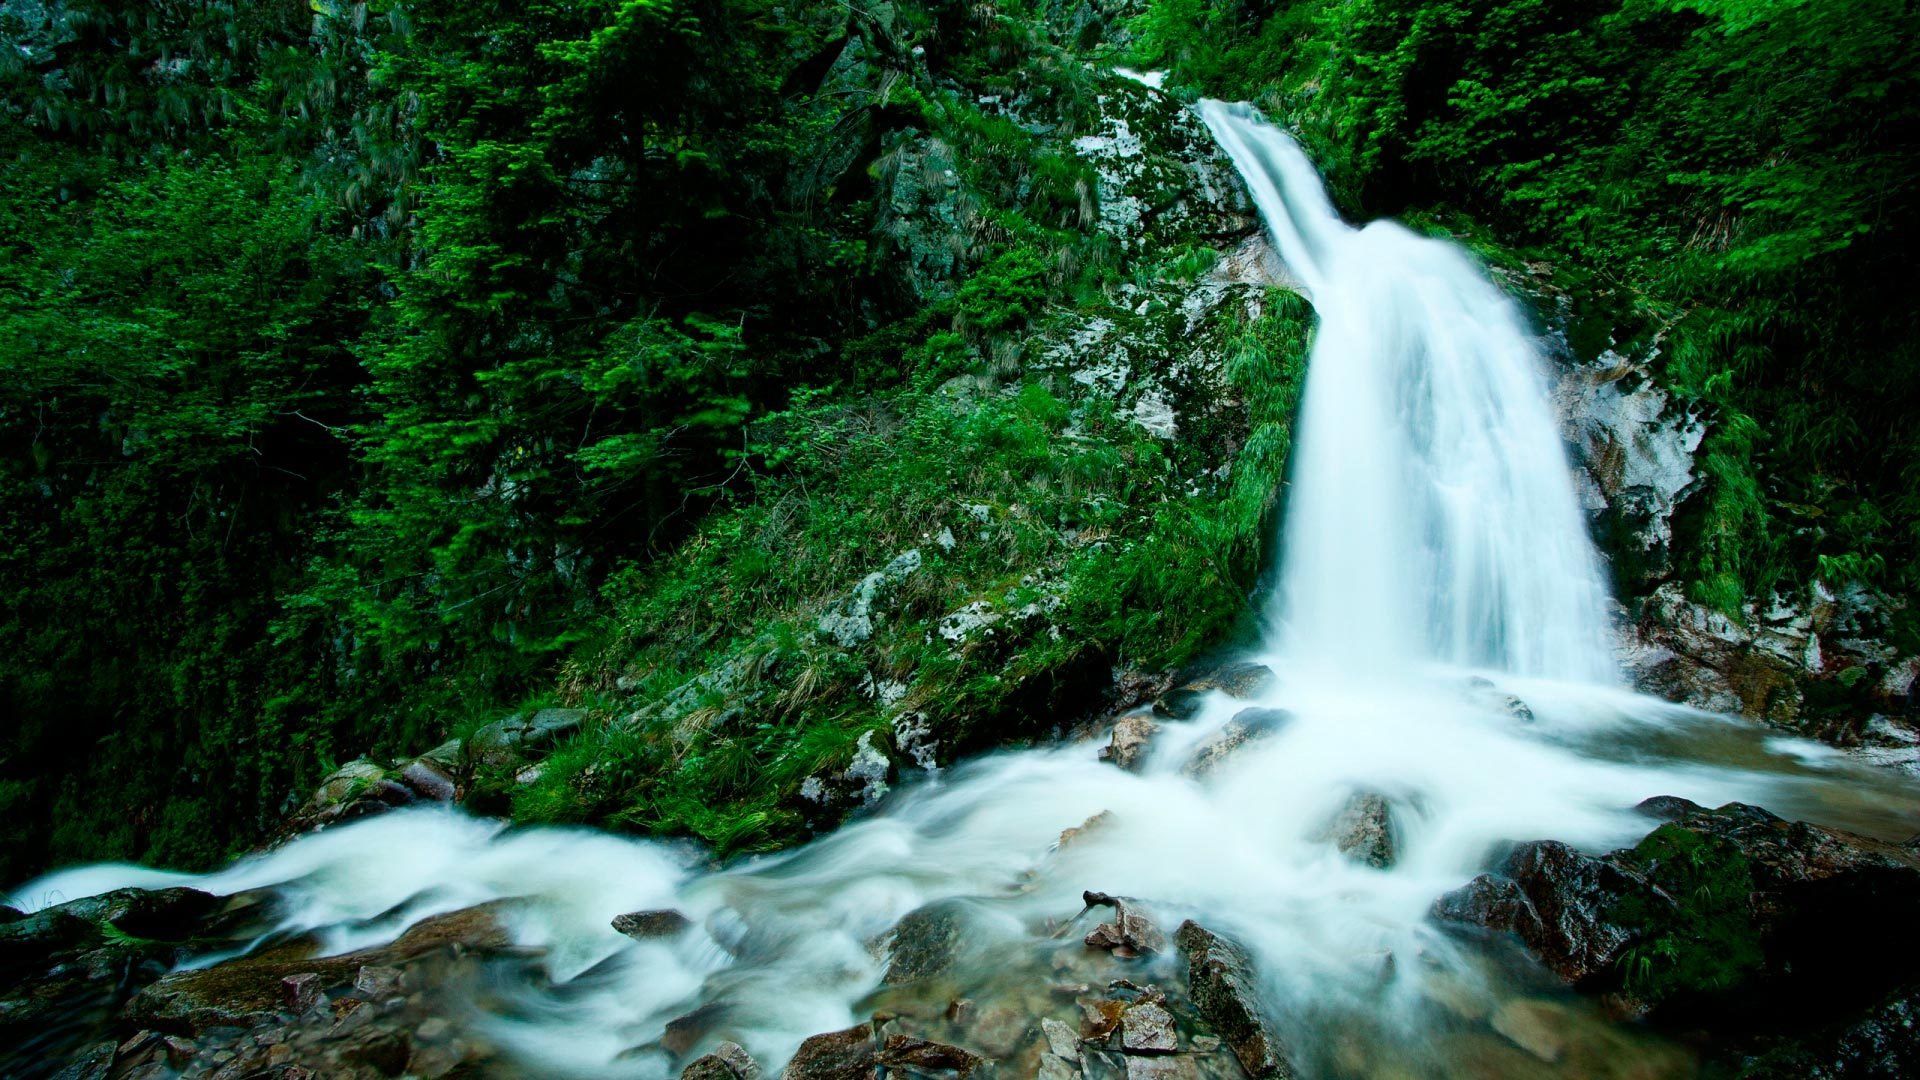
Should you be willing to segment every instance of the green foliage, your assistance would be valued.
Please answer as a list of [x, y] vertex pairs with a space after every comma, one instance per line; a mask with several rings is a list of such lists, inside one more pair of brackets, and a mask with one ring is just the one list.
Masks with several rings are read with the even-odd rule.
[[[1491, 223], [1505, 243], [1529, 245], [1576, 271], [1576, 305], [1611, 311], [1619, 343], [1659, 344], [1664, 379], [1723, 418], [1705, 463], [1710, 487], [1691, 527], [1700, 535], [1691, 572], [1695, 594], [1727, 611], [1828, 572], [1858, 576], [1873, 565], [1902, 568], [1883, 587], [1913, 588], [1920, 493], [1909, 417], [1920, 400], [1920, 372], [1905, 250], [1913, 244], [1919, 24], [1911, 7], [1873, 0], [1858, 4], [1509, 0], [1489, 6], [1430, 0], [1218, 5], [1156, 0], [1138, 21], [1137, 63], [1172, 67], [1174, 80], [1220, 96], [1252, 98], [1297, 129], [1343, 201], [1366, 215], [1450, 208]], [[1594, 352], [1612, 342], [1580, 335]]]
[[1608, 916], [1633, 930], [1640, 939], [1621, 955], [1620, 973], [1628, 990], [1650, 1006], [1678, 997], [1701, 997], [1735, 989], [1761, 972], [1766, 957], [1752, 918], [1749, 898], [1755, 887], [1748, 859], [1731, 843], [1667, 824], [1649, 835], [1629, 853], [1628, 861], [1658, 886], [1672, 902], [1646, 906], [1634, 900]]

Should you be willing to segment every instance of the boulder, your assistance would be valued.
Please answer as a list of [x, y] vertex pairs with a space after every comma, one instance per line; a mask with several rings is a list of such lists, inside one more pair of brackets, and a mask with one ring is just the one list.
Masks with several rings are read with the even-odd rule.
[[1203, 1019], [1225, 1040], [1252, 1080], [1295, 1077], [1284, 1044], [1273, 1026], [1257, 989], [1258, 984], [1249, 957], [1238, 944], [1189, 920], [1176, 931], [1175, 940], [1188, 959], [1188, 994]]
[[611, 921], [612, 928], [622, 934], [637, 940], [642, 940], [677, 937], [691, 927], [691, 922], [680, 912], [668, 909], [660, 909], [631, 912], [616, 916]]
[[1352, 795], [1322, 833], [1323, 838], [1330, 840], [1340, 852], [1354, 861], [1379, 869], [1391, 868], [1395, 858], [1391, 805], [1385, 797], [1377, 793], [1361, 791]]
[[1271, 669], [1262, 664], [1242, 661], [1184, 672], [1176, 680], [1176, 686], [1154, 702], [1153, 710], [1156, 715], [1169, 719], [1189, 719], [1197, 713], [1206, 694], [1216, 692], [1237, 698], [1251, 698], [1273, 688], [1277, 678]]
[[964, 927], [962, 906], [956, 901], [942, 901], [915, 909], [899, 921], [890, 933], [888, 947], [892, 957], [883, 979], [887, 985], [898, 985], [935, 977], [950, 969], [959, 955]]
[[[1684, 812], [1683, 800], [1661, 800], [1655, 808], [1678, 815], [1629, 848], [1596, 858], [1549, 841], [1519, 845], [1497, 870], [1440, 899], [1433, 912], [1438, 919], [1513, 932], [1547, 967], [1577, 988], [1612, 993], [1623, 1008], [1677, 1019], [1695, 1017], [1758, 1026], [1885, 993], [1902, 970], [1920, 958], [1920, 945], [1883, 928], [1910, 925], [1920, 914], [1920, 859], [1901, 846], [1802, 822], [1787, 822], [1759, 808], [1734, 803], [1709, 811]], [[1866, 952], [1876, 958], [1870, 966], [1856, 962]]]
[[1109, 745], [1101, 750], [1101, 758], [1129, 771], [1138, 771], [1148, 752], [1152, 737], [1159, 731], [1159, 725], [1148, 716], [1136, 713], [1123, 716], [1116, 722]]
[[758, 1080], [762, 1071], [758, 1063], [739, 1044], [729, 1041], [723, 1041], [709, 1053], [688, 1064], [681, 1074], [681, 1080]]
[[782, 1073], [784, 1080], [877, 1080], [878, 1056], [874, 1042], [874, 1031], [871, 1024], [862, 1024], [842, 1031], [816, 1035], [804, 1040]]
[[1266, 738], [1284, 729], [1293, 719], [1293, 714], [1284, 709], [1264, 708], [1249, 708], [1238, 713], [1198, 747], [1182, 770], [1186, 775], [1197, 778], [1206, 776], [1249, 743]]

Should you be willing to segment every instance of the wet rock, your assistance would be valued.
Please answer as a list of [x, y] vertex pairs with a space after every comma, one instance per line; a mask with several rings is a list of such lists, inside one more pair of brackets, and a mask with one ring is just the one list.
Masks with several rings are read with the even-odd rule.
[[1848, 1080], [1852, 1078], [1896, 1078], [1920, 1076], [1920, 986], [1910, 985], [1896, 991], [1851, 1018], [1778, 1045], [1739, 1063], [1741, 1080]]
[[[1593, 858], [1554, 843], [1520, 844], [1494, 875], [1486, 875], [1437, 903], [1435, 917], [1513, 932], [1552, 970], [1578, 988], [1610, 993], [1621, 1008], [1677, 1017], [1737, 1018], [1740, 1023], [1757, 1024], [1885, 990], [1904, 967], [1920, 960], [1920, 942], [1877, 932], [1878, 927], [1909, 925], [1920, 913], [1920, 858], [1896, 845], [1806, 823], [1788, 822], [1755, 807], [1730, 803], [1715, 810], [1688, 813], [1658, 827], [1634, 847]], [[1876, 958], [1870, 967], [1854, 962], [1865, 950]]]
[[1549, 841], [1519, 844], [1494, 874], [1484, 875], [1440, 899], [1433, 910], [1436, 919], [1513, 932], [1548, 968], [1575, 986], [1611, 973], [1623, 950], [1635, 937], [1635, 930], [1613, 915], [1631, 898], [1661, 903], [1643, 878], [1612, 863], [1582, 854], [1564, 844]]
[[943, 901], [919, 908], [902, 918], [891, 932], [889, 945], [891, 959], [883, 981], [889, 985], [898, 985], [929, 978], [942, 974], [951, 968], [959, 953], [964, 929], [962, 905], [953, 901]]
[[612, 929], [635, 940], [644, 940], [677, 937], [691, 927], [691, 922], [680, 912], [668, 909], [659, 909], [631, 912], [616, 916], [611, 921]]
[[437, 766], [449, 776], [456, 775], [462, 767], [466, 757], [464, 743], [460, 738], [452, 738], [421, 755], [420, 759]]
[[68, 1066], [53, 1074], [53, 1080], [106, 1080], [114, 1063], [116, 1044], [110, 1040], [95, 1045], [84, 1052]]
[[1551, 1002], [1532, 1000], [1510, 1000], [1501, 1004], [1494, 1012], [1491, 1021], [1492, 1028], [1513, 1043], [1542, 1061], [1551, 1063], [1559, 1060], [1565, 1049], [1568, 1017], [1563, 1007]]
[[1080, 1051], [1080, 1038], [1074, 1028], [1064, 1022], [1051, 1018], [1042, 1018], [1041, 1028], [1048, 1052], [1060, 1058], [1070, 1061], [1077, 1061]]
[[1277, 733], [1285, 728], [1293, 719], [1293, 714], [1284, 709], [1250, 708], [1238, 713], [1198, 747], [1182, 770], [1186, 775], [1197, 778], [1208, 775], [1246, 745]]
[[758, 1080], [762, 1071], [758, 1063], [739, 1044], [725, 1040], [707, 1054], [691, 1062], [681, 1073], [681, 1080]]
[[1386, 869], [1394, 865], [1395, 853], [1390, 802], [1383, 796], [1373, 792], [1354, 792], [1321, 835], [1331, 841], [1340, 852], [1354, 861], [1380, 869]]
[[285, 977], [281, 980], [282, 1000], [287, 1010], [297, 1015], [305, 1013], [317, 1006], [326, 1004], [325, 981], [318, 973], [306, 972]]
[[878, 1062], [872, 1024], [862, 1024], [846, 1030], [812, 1036], [803, 1042], [783, 1071], [783, 1080], [876, 1080]]
[[727, 1016], [727, 1006], [720, 1002], [708, 1002], [667, 1022], [659, 1044], [670, 1054], [677, 1058], [682, 1058], [703, 1041], [707, 1035], [717, 1028]]
[[451, 802], [456, 796], [456, 786], [450, 774], [440, 765], [423, 758], [407, 764], [399, 779], [413, 792], [422, 798], [439, 802]]
[[1120, 1026], [1122, 1049], [1128, 1053], [1171, 1053], [1177, 1049], [1177, 1044], [1173, 1017], [1158, 1000], [1146, 1000], [1128, 1007], [1122, 1014]]
[[385, 777], [387, 770], [370, 760], [360, 759], [345, 764], [324, 779], [311, 800], [311, 808], [322, 811], [348, 803], [361, 794], [376, 781]]
[[1467, 680], [1467, 698], [1470, 703], [1486, 711], [1505, 715], [1520, 723], [1533, 723], [1536, 718], [1530, 706], [1521, 698], [1501, 690], [1490, 680], [1476, 676]]
[[1146, 715], [1130, 714], [1120, 718], [1115, 724], [1109, 745], [1101, 751], [1101, 758], [1129, 771], [1137, 771], [1146, 757], [1152, 738], [1159, 730], [1159, 725]]
[[1165, 1056], [1141, 1056], [1129, 1055], [1126, 1059], [1126, 1080], [1199, 1080], [1198, 1068], [1192, 1057], [1187, 1055]]
[[1087, 818], [1081, 825], [1063, 830], [1055, 847], [1059, 849], [1070, 847], [1082, 837], [1093, 831], [1101, 828], [1110, 823], [1112, 816], [1111, 811], [1102, 811]]
[[1257, 989], [1258, 983], [1249, 958], [1240, 945], [1189, 920], [1178, 929], [1174, 938], [1188, 959], [1188, 993], [1198, 1013], [1226, 1042], [1253, 1080], [1294, 1077], [1283, 1042], [1273, 1027]]
[[1645, 816], [1663, 821], [1671, 821], [1704, 811], [1704, 807], [1690, 800], [1676, 796], [1655, 796], [1644, 800], [1634, 807], [1636, 812]]
[[1233, 662], [1206, 669], [1187, 672], [1176, 678], [1177, 686], [1154, 702], [1153, 710], [1156, 715], [1169, 719], [1189, 719], [1198, 712], [1206, 694], [1218, 692], [1237, 698], [1254, 697], [1271, 689], [1276, 682], [1275, 674], [1266, 665], [1250, 662]]
[[877, 1063], [891, 1071], [903, 1071], [911, 1074], [938, 1078], [947, 1077], [965, 1077], [988, 1064], [987, 1059], [963, 1048], [896, 1033], [887, 1035], [877, 1055]]
[[1099, 925], [1084, 938], [1084, 943], [1089, 947], [1107, 950], [1124, 959], [1145, 953], [1164, 952], [1167, 945], [1165, 936], [1139, 908], [1136, 902], [1102, 893], [1088, 891], [1083, 898], [1088, 907], [1111, 906], [1116, 911], [1113, 920]]

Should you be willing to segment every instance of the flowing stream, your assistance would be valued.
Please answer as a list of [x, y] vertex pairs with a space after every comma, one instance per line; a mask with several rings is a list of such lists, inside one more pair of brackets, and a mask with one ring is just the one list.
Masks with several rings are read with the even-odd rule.
[[[1645, 797], [1673, 793], [1710, 805], [1740, 798], [1786, 814], [1896, 835], [1912, 794], [1808, 745], [1633, 695], [1621, 686], [1612, 660], [1601, 562], [1589, 542], [1547, 396], [1545, 370], [1518, 311], [1458, 249], [1384, 221], [1356, 229], [1342, 222], [1300, 148], [1245, 106], [1205, 101], [1198, 108], [1245, 178], [1282, 258], [1310, 296], [1319, 321], [1297, 435], [1267, 663], [1279, 678], [1254, 702], [1213, 695], [1193, 720], [1166, 724], [1137, 773], [1102, 763], [1088, 742], [989, 756], [896, 791], [879, 809], [798, 850], [712, 871], [691, 848], [579, 830], [509, 828], [442, 809], [403, 810], [314, 834], [205, 877], [110, 865], [62, 871], [20, 888], [15, 901], [33, 907], [130, 885], [190, 884], [209, 891], [277, 890], [279, 932], [314, 931], [330, 954], [388, 941], [420, 917], [502, 898], [515, 941], [536, 950], [463, 998], [458, 1017], [537, 1075], [670, 1076], [676, 1064], [657, 1044], [668, 1021], [710, 1004], [703, 1045], [731, 1037], [774, 1068], [807, 1036], [856, 1024], [879, 1006], [937, 1017], [953, 996], [1022, 1018], [1078, 1015], [1049, 984], [1113, 978], [1078, 940], [1093, 920], [1066, 927], [1087, 888], [1142, 899], [1167, 931], [1188, 915], [1246, 942], [1304, 1075], [1692, 1075], [1691, 1054], [1642, 1030], [1610, 1024], [1539, 974], [1465, 946], [1426, 919], [1433, 899], [1473, 877], [1503, 841], [1552, 837], [1594, 850], [1632, 842], [1653, 826], [1630, 809]], [[962, 962], [932, 988], [882, 989], [886, 960], [869, 945], [914, 908], [950, 900], [966, 924]], [[1356, 790], [1391, 800], [1398, 860], [1384, 871], [1344, 858], [1326, 838], [1327, 825]], [[1556, 1065], [1515, 1053], [1483, 1021], [1515, 995], [1553, 1002], [1568, 1049]], [[1181, 769], [1197, 746], [1249, 705], [1285, 709], [1292, 719], [1199, 779]], [[654, 907], [683, 911], [695, 928], [673, 939], [637, 943], [609, 928], [615, 914]], [[1134, 961], [1140, 981], [1178, 979], [1173, 957]], [[1061, 832], [1105, 815], [1066, 844]]]

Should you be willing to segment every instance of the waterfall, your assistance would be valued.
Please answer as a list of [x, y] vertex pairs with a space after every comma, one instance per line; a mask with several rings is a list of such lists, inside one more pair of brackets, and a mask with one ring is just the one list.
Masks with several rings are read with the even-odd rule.
[[1319, 317], [1296, 434], [1283, 541], [1283, 578], [1274, 600], [1279, 652], [1311, 670], [1378, 676], [1427, 661], [1589, 683], [1614, 680], [1600, 562], [1587, 536], [1567, 457], [1553, 418], [1541, 360], [1516, 307], [1456, 248], [1385, 221], [1357, 229], [1342, 223], [1311, 163], [1290, 136], [1243, 105], [1204, 100], [1199, 111], [1243, 176], [1284, 263], [1303, 285]]
[[[976, 1032], [940, 1028], [952, 998], [977, 1000], [981, 1024], [1011, 1014], [1016, 1039], [1035, 1016], [1079, 1022], [1072, 994], [1123, 976], [1170, 987], [1186, 976], [1170, 951], [1127, 967], [1080, 944], [1083, 889], [1139, 898], [1169, 930], [1187, 916], [1236, 936], [1250, 951], [1293, 1051], [1322, 1063], [1361, 1053], [1371, 1065], [1307, 1068], [1304, 1074], [1489, 1076], [1450, 1039], [1508, 995], [1544, 993], [1429, 922], [1433, 899], [1476, 875], [1504, 841], [1549, 837], [1597, 851], [1640, 838], [1651, 824], [1631, 809], [1645, 797], [1670, 793], [1713, 805], [1739, 798], [1811, 818], [1840, 801], [1893, 800], [1862, 773], [1817, 773], [1759, 732], [1634, 696], [1616, 685], [1606, 643], [1602, 575], [1584, 529], [1536, 354], [1517, 311], [1458, 250], [1385, 222], [1355, 229], [1340, 221], [1301, 149], [1245, 106], [1205, 102], [1200, 111], [1242, 172], [1282, 256], [1319, 313], [1286, 507], [1271, 686], [1244, 700], [1210, 692], [1189, 720], [1162, 720], [1136, 771], [1101, 763], [1091, 740], [986, 755], [894, 792], [878, 809], [798, 849], [716, 870], [693, 848], [578, 829], [512, 829], [444, 808], [406, 808], [304, 836], [207, 876], [110, 865], [60, 870], [0, 899], [31, 910], [124, 886], [189, 885], [223, 895], [264, 888], [277, 898], [269, 940], [312, 940], [328, 955], [389, 941], [420, 918], [494, 900], [523, 959], [502, 959], [455, 1020], [537, 1076], [669, 1078], [686, 1062], [662, 1042], [676, 1018], [707, 1017], [696, 1050], [733, 1038], [774, 1070], [810, 1035], [848, 1027], [886, 1008], [960, 1042]], [[964, 960], [928, 990], [882, 987], [887, 958], [873, 944], [909, 913], [928, 904], [956, 905], [965, 918]], [[1392, 806], [1390, 866], [1362, 864], [1336, 851], [1329, 828], [1358, 795]], [[1590, 1053], [1637, 1061], [1647, 1036], [1607, 1026], [1596, 1007], [1562, 1003]], [[679, 910], [690, 928], [671, 939], [632, 941], [610, 928], [613, 916], [643, 907]], [[1264, 711], [1266, 732], [1196, 769], [1197, 753], [1253, 707]], [[1526, 1058], [1527, 1075], [1582, 1076], [1575, 1053], [1560, 1073]]]

